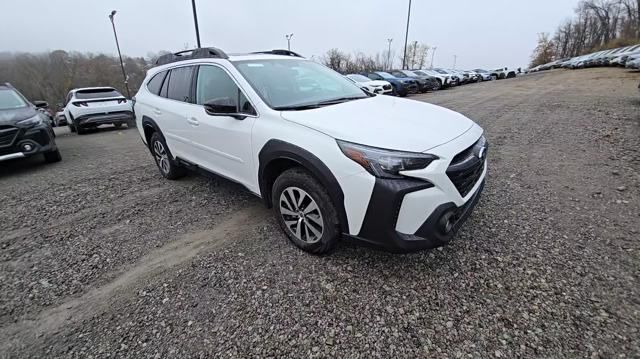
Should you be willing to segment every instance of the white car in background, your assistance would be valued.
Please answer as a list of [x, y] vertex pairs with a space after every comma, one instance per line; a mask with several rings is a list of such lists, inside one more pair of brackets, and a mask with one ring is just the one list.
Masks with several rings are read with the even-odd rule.
[[482, 81], [491, 81], [492, 79], [491, 73], [489, 71], [482, 69], [474, 69], [473, 71], [477, 73], [480, 77]]
[[390, 95], [394, 92], [392, 86], [388, 81], [376, 80], [372, 80], [365, 76], [358, 74], [349, 74], [345, 76], [362, 88], [366, 89], [368, 91], [377, 94], [381, 94]]
[[451, 76], [447, 74], [442, 74], [432, 70], [426, 69], [420, 69], [422, 70], [418, 70], [412, 71], [418, 74], [424, 76], [430, 76], [434, 77], [440, 82], [441, 88], [446, 88], [451, 86]]
[[67, 95], [64, 113], [71, 131], [79, 134], [83, 134], [89, 129], [96, 128], [101, 125], [111, 124], [118, 128], [125, 124], [130, 128], [135, 126], [132, 103], [115, 89], [111, 87], [91, 87], [89, 88], [80, 88], [71, 90]]

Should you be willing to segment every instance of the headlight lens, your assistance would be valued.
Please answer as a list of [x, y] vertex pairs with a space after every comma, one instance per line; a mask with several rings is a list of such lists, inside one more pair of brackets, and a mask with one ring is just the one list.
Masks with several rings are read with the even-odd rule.
[[38, 115], [35, 116], [21, 121], [20, 121], [16, 123], [17, 126], [29, 128], [40, 124], [42, 123], [42, 118]]
[[419, 153], [389, 150], [378, 148], [337, 140], [337, 142], [342, 152], [349, 158], [359, 164], [366, 170], [373, 175], [380, 178], [391, 178], [393, 179], [402, 178], [399, 172], [426, 168], [432, 161], [439, 159], [435, 155]]

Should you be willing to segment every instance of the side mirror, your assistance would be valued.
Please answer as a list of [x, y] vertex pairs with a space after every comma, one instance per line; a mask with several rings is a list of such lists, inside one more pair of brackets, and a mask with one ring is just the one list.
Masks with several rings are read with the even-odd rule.
[[48, 107], [48, 103], [45, 101], [34, 101], [33, 104], [38, 108], [44, 109]]
[[204, 105], [205, 109], [208, 114], [213, 116], [218, 115], [228, 115], [237, 113], [237, 106], [235, 102], [231, 98], [227, 97], [221, 97], [223, 98], [218, 98], [207, 101]]

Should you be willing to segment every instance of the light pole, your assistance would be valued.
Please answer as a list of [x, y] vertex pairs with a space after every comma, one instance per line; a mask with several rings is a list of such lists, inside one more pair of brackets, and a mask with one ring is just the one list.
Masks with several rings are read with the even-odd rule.
[[124, 80], [124, 82], [128, 98], [131, 98], [130, 92], [128, 84], [128, 79], [125, 71], [123, 62], [120, 49], [117, 35], [114, 22], [114, 17], [117, 12], [118, 11], [114, 10], [110, 13], [109, 17], [112, 24], [112, 26], [116, 43], [118, 53], [122, 72]]
[[194, 21], [196, 35], [197, 43], [197, 47], [200, 48], [201, 48], [201, 44], [200, 39], [198, 21], [197, 16], [197, 12], [196, 7], [195, 0], [192, 0], [192, 6]]
[[292, 33], [290, 34], [286, 34], [285, 37], [287, 39], [288, 47], [288, 51], [291, 51], [290, 42], [294, 34]]
[[386, 40], [388, 41], [388, 47], [387, 62], [388, 70], [391, 70], [392, 66], [391, 65], [391, 54], [390, 50], [391, 48], [391, 44], [393, 40], [394, 39], [390, 38]]
[[455, 70], [457, 59], [457, 55], [454, 55], [453, 68]]
[[409, 0], [408, 13], [407, 19], [406, 30], [404, 48], [403, 63], [402, 67], [403, 71], [405, 69], [407, 50], [407, 45], [409, 29], [410, 18], [411, 6], [411, 0]]
[[434, 64], [434, 60], [435, 52], [437, 48], [438, 47], [434, 46], [432, 51], [431, 64], [431, 69], [433, 69]]

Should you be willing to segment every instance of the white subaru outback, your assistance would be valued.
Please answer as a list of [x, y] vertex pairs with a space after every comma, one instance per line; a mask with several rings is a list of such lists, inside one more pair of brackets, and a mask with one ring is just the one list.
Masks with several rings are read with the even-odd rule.
[[275, 208], [279, 223], [290, 240], [303, 250], [317, 254], [330, 252], [342, 237], [350, 237], [396, 253], [436, 247], [448, 242], [467, 217], [477, 202], [484, 185], [487, 147], [482, 128], [461, 114], [431, 104], [368, 93], [338, 73], [289, 51], [278, 50], [240, 55], [228, 55], [216, 48], [200, 49], [162, 56], [148, 74], [134, 100], [134, 110], [141, 137], [153, 156], [162, 175], [169, 179], [177, 179], [189, 169], [211, 172], [239, 183], [264, 200], [266, 206]]

